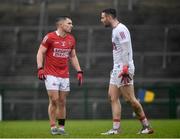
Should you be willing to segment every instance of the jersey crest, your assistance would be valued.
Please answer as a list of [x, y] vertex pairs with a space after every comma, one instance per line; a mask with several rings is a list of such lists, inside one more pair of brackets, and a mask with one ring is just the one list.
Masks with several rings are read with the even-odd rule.
[[126, 39], [125, 33], [123, 32], [121, 32], [119, 33], [122, 40]]

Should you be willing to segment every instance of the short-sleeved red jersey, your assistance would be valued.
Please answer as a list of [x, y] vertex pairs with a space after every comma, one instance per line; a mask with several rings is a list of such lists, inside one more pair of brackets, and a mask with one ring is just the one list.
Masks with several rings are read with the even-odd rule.
[[42, 45], [47, 48], [46, 56], [45, 57], [44, 70], [46, 75], [51, 75], [64, 78], [68, 78], [69, 76], [69, 65], [68, 67], [69, 56], [72, 50], [75, 46], [75, 42], [76, 43], [74, 38], [72, 35], [68, 34], [63, 38], [64, 37], [60, 37], [57, 31], [53, 31], [55, 32], [51, 32], [46, 35], [41, 43], [41, 45]]

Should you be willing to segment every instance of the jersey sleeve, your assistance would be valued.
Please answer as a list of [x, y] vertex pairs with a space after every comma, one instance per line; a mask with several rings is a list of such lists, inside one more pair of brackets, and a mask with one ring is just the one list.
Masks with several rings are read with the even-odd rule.
[[123, 28], [119, 30], [118, 29], [117, 36], [120, 43], [121, 44], [129, 41], [129, 34], [128, 30], [127, 30]]
[[50, 40], [49, 35], [46, 35], [43, 39], [41, 43], [41, 45], [42, 45], [47, 48], [50, 46]]

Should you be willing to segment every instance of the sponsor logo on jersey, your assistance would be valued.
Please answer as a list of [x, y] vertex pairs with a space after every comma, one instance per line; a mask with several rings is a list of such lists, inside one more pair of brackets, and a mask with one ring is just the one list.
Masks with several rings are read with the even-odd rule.
[[53, 56], [55, 57], [68, 58], [69, 56], [69, 52], [70, 54], [71, 49], [64, 49], [58, 48], [54, 48], [53, 51]]

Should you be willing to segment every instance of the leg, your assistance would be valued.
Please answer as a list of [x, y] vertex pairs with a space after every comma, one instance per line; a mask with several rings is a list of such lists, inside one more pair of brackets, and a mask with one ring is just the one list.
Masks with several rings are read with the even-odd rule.
[[134, 94], [134, 86], [132, 85], [128, 85], [120, 87], [120, 89], [125, 100], [129, 103], [130, 103], [131, 107], [132, 107], [136, 114], [138, 119], [141, 121], [143, 128], [140, 132], [141, 133], [145, 134], [149, 134], [153, 133], [153, 131], [150, 127], [149, 123], [146, 117], [143, 109], [142, 106], [136, 98]]
[[119, 119], [120, 121], [121, 117], [121, 107], [119, 97], [120, 97], [120, 93], [118, 87], [114, 85], [110, 84], [109, 87], [108, 95], [111, 105], [112, 111], [112, 115], [113, 119]]
[[[56, 118], [59, 118], [59, 116], [64, 118], [65, 116], [65, 109], [64, 107], [66, 100], [65, 96], [64, 98], [63, 95], [65, 93], [61, 93], [59, 92], [61, 83], [61, 78], [55, 77], [56, 76], [47, 75], [47, 77], [45, 81], [46, 88], [48, 91], [49, 101], [49, 105], [48, 112], [50, 121], [51, 129], [51, 134], [55, 135], [56, 134], [62, 134], [58, 131], [60, 130], [56, 127]], [[63, 83], [66, 81], [62, 81]], [[63, 121], [64, 123], [64, 120]]]
[[58, 106], [57, 117], [59, 119], [65, 119], [66, 117], [66, 97], [68, 94], [68, 92], [64, 92], [62, 90], [59, 94]]
[[59, 127], [58, 132], [59, 130], [59, 134], [66, 135], [67, 135], [67, 134], [64, 129], [66, 117], [66, 97], [68, 94], [68, 92], [62, 91], [59, 93], [58, 107], [57, 114], [58, 123]]
[[51, 130], [51, 134], [54, 135], [58, 134], [58, 131], [56, 125], [56, 114], [58, 106], [58, 99], [59, 95], [58, 97], [59, 92], [54, 90], [48, 90], [49, 101], [48, 112], [50, 122]]
[[56, 124], [56, 113], [58, 105], [59, 92], [54, 90], [48, 90], [49, 101], [48, 112], [50, 123], [51, 127], [54, 127]]
[[131, 107], [132, 107], [136, 114], [138, 119], [140, 119], [144, 117], [145, 117], [145, 115], [142, 107], [138, 100], [136, 98], [134, 94], [134, 86], [132, 85], [128, 85], [120, 87], [120, 89], [124, 98], [126, 102], [130, 103]]
[[108, 97], [111, 104], [112, 112], [113, 125], [113, 129], [110, 130], [104, 133], [100, 133], [103, 135], [106, 135], [119, 134], [120, 130], [120, 126], [121, 112], [121, 106], [119, 98], [120, 96], [120, 91], [116, 85], [110, 84], [109, 86]]

